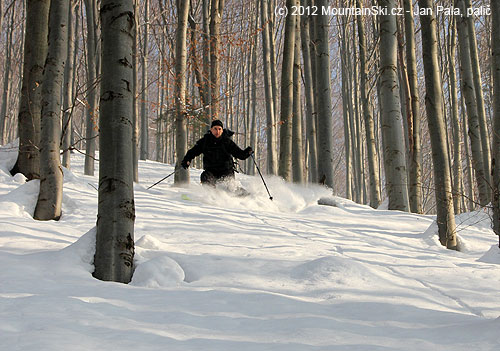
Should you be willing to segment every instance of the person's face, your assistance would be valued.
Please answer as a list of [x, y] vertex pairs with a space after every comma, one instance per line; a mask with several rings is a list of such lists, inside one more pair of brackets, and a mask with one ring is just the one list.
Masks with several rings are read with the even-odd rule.
[[221, 126], [217, 126], [217, 125], [210, 128], [211, 132], [215, 138], [219, 138], [222, 134], [223, 132], [223, 128]]

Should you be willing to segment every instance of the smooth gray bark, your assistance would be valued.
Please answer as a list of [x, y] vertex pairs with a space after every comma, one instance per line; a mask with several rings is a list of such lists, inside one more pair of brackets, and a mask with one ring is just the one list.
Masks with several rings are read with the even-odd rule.
[[40, 220], [58, 220], [61, 215], [63, 188], [63, 174], [59, 156], [61, 135], [62, 89], [64, 82], [64, 71], [67, 58], [69, 1], [52, 1], [50, 9], [49, 22], [48, 51], [44, 71], [44, 82], [42, 90], [41, 134], [40, 147], [40, 189], [34, 213], [34, 218]]
[[[490, 164], [491, 160], [491, 150], [486, 116], [484, 96], [483, 95], [483, 86], [479, 58], [474, 19], [474, 16], [466, 16], [465, 19], [467, 23], [469, 44], [470, 50], [472, 70], [478, 113], [479, 124], [481, 136], [481, 140], [484, 168], [484, 173], [487, 184], [491, 185], [491, 178], [490, 180], [491, 170]], [[471, 3], [471, 0], [465, 0], [465, 7], [474, 9]]]
[[14, 23], [15, 13], [15, 6], [12, 6], [11, 11], [11, 16], [9, 25], [8, 30], [8, 37], [6, 46], [6, 50], [4, 70], [4, 77], [2, 99], [0, 113], [0, 145], [3, 145], [5, 142], [5, 130], [7, 118], [7, 107], [8, 107], [11, 94], [11, 88], [12, 84], [11, 79], [12, 49], [13, 43]]
[[[316, 117], [314, 99], [313, 79], [311, 63], [311, 58], [309, 46], [311, 41], [310, 36], [310, 26], [311, 18], [306, 16], [301, 19], [301, 34], [302, 58], [304, 65], [303, 76], [304, 74], [304, 88], [306, 104], [306, 139], [308, 150], [308, 159], [309, 181], [314, 183], [318, 182], [317, 169], [317, 144]], [[305, 6], [309, 6], [309, 1], [304, 1]]]
[[462, 211], [463, 184], [462, 163], [462, 149], [461, 144], [462, 128], [459, 115], [459, 105], [456, 75], [456, 62], [455, 58], [456, 52], [456, 34], [455, 21], [451, 21], [450, 28], [451, 33], [449, 34], [450, 48], [448, 53], [450, 85], [451, 107], [451, 117], [453, 129], [453, 189], [454, 207], [455, 213], [461, 213]]
[[77, 29], [76, 24], [74, 24], [73, 18], [76, 2], [72, 2], [68, 9], [68, 37], [67, 54], [64, 77], [64, 90], [62, 134], [62, 150], [63, 154], [62, 161], [62, 165], [66, 168], [70, 169], [70, 155], [72, 123], [73, 99], [74, 66], [73, 58], [75, 50], [75, 33]]
[[149, 0], [144, 0], [141, 4], [144, 8], [144, 24], [142, 27], [143, 31], [141, 34], [143, 35], [142, 46], [141, 67], [142, 65], [141, 90], [141, 102], [140, 100], [141, 112], [140, 147], [140, 160], [146, 160], [149, 155], [149, 127], [147, 103], [148, 99], [147, 93], [148, 79], [148, 46], [149, 24]]
[[[479, 201], [481, 206], [486, 206], [490, 201], [490, 195], [491, 193], [485, 172], [483, 154], [480, 126], [473, 75], [468, 27], [467, 26], [466, 16], [455, 16], [457, 26], [460, 49], [462, 92], [464, 96], [467, 109], [468, 121], [468, 133], [471, 144], [472, 164], [474, 169], [479, 192]], [[465, 12], [464, 0], [455, 0], [455, 7], [460, 8], [463, 14]]]
[[26, 26], [25, 35], [29, 40], [24, 39], [24, 53], [23, 80], [21, 92], [18, 120], [19, 148], [18, 158], [14, 167], [11, 173], [21, 173], [26, 176], [28, 180], [39, 178], [39, 169], [40, 165], [39, 154], [40, 132], [41, 98], [41, 94], [43, 75], [43, 70], [47, 54], [48, 20], [49, 16], [50, 0], [33, 0], [27, 2], [26, 21]]
[[409, 199], [411, 212], [416, 213], [423, 213], [422, 180], [422, 159], [421, 144], [420, 121], [420, 101], [418, 89], [418, 76], [416, 54], [415, 33], [413, 17], [413, 9], [412, 0], [403, 0], [404, 7], [406, 47], [406, 51], [407, 71], [411, 102], [409, 107], [411, 118], [411, 136], [409, 133]]
[[190, 1], [179, 1], [177, 10], [178, 14], [178, 21], [176, 37], [176, 51], [175, 74], [175, 105], [176, 115], [175, 119], [176, 131], [176, 154], [177, 158], [176, 167], [177, 172], [174, 177], [174, 183], [177, 185], [189, 183], [189, 171], [182, 168], [180, 163], [187, 151], [187, 131], [186, 108], [187, 70], [187, 32], [189, 9]]
[[97, 115], [97, 47], [96, 10], [96, 0], [85, 0], [87, 23], [87, 97], [88, 105], [86, 109], [86, 132], [85, 136], [86, 142], [86, 147], [84, 173], [87, 175], [94, 175], [95, 169], [94, 165], [98, 124]]
[[[281, 85], [281, 98], [280, 121], [280, 140], [279, 165], [278, 174], [284, 179], [288, 181], [292, 180], [291, 168], [292, 154], [292, 135], [293, 113], [293, 68], [294, 58], [295, 28], [296, 16], [286, 16], [285, 31], [284, 36]], [[296, 0], [286, 0], [286, 7], [292, 11], [292, 6], [296, 5]]]
[[352, 185], [352, 133], [350, 121], [350, 112], [348, 96], [349, 87], [348, 80], [349, 80], [348, 73], [348, 47], [346, 38], [347, 36], [347, 30], [348, 26], [346, 17], [342, 17], [342, 25], [341, 34], [339, 38], [340, 42], [341, 68], [341, 76], [342, 104], [343, 108], [342, 108], [344, 131], [345, 164], [345, 176], [346, 192], [345, 197], [348, 199], [352, 199], [353, 188]]
[[[317, 22], [316, 27], [317, 38], [316, 47], [316, 57], [317, 63], [316, 78], [318, 82], [319, 91], [317, 91], [318, 99], [318, 124], [322, 127], [318, 129], [318, 177], [320, 182], [333, 189], [334, 185], [333, 166], [333, 131], [332, 108], [330, 78], [330, 71], [329, 32], [328, 27], [329, 17], [325, 15], [319, 15], [315, 18]], [[328, 6], [328, 1], [324, 0], [319, 0], [315, 3], [319, 8]]]
[[383, 0], [379, 2], [382, 7], [387, 9], [389, 14], [380, 16], [380, 100], [382, 131], [382, 137], [386, 183], [386, 189], [389, 200], [389, 209], [394, 210], [409, 211], [409, 206], [407, 186], [407, 178], [405, 154], [399, 91], [399, 83], [397, 65], [397, 36], [396, 17], [390, 14], [396, 6], [396, 0]]
[[[138, 78], [139, 56], [137, 49], [138, 49], [138, 41], [139, 33], [137, 25], [134, 26], [133, 49], [132, 53], [133, 57], [133, 116], [132, 120], [133, 126], [132, 147], [133, 169], [133, 177], [135, 183], [139, 181], [138, 165], [139, 157], [139, 116], [138, 93]], [[139, 0], [134, 0], [134, 8], [135, 20], [136, 24], [139, 23], [138, 16], [137, 5]]]
[[100, 138], [99, 185], [96, 248], [94, 259], [95, 270], [93, 274], [96, 279], [126, 283], [130, 282], [133, 273], [134, 243], [134, 229], [135, 211], [133, 185], [132, 137], [133, 129], [132, 119], [133, 113], [133, 62], [132, 52], [135, 22], [133, 0], [102, 0], [100, 13], [102, 26], [102, 71], [99, 126], [100, 130]]
[[268, 25], [268, 1], [264, 0], [261, 0], [261, 17], [262, 35], [263, 57], [263, 68], [265, 96], [266, 102], [265, 106], [266, 110], [266, 125], [267, 147], [267, 172], [270, 174], [277, 175], [277, 158], [275, 132], [276, 127], [275, 122], [276, 118], [274, 104], [272, 87], [271, 66], [271, 62], [270, 41], [269, 32], [267, 29]]
[[[450, 169], [447, 156], [446, 127], [442, 106], [443, 96], [438, 56], [438, 45], [437, 40], [436, 17], [433, 15], [420, 15], [422, 35], [422, 46], [426, 91], [425, 98], [428, 124], [431, 141], [437, 215], [437, 220], [440, 243], [450, 249], [457, 249], [457, 244], [455, 218], [453, 204]], [[434, 8], [432, 0], [419, 0], [419, 4], [421, 8]]]
[[[254, 151], [254, 158], [258, 159], [257, 136], [256, 124], [257, 122], [257, 111], [256, 113], [257, 102], [256, 98], [257, 94], [257, 53], [256, 55], [257, 50], [256, 46], [257, 42], [257, 38], [254, 43], [255, 44], [252, 51], [251, 60], [251, 97], [250, 101], [251, 105], [250, 137], [250, 145]], [[247, 164], [248, 166], [248, 175], [255, 175], [255, 166], [252, 158], [250, 157]], [[258, 20], [258, 12], [256, 16]]]
[[211, 0], [210, 17], [210, 72], [211, 94], [212, 119], [218, 119], [220, 111], [220, 58], [220, 29], [224, 4], [225, 0]]
[[[360, 86], [362, 109], [365, 125], [366, 142], [368, 159], [367, 160], [369, 172], [370, 204], [371, 207], [376, 208], [380, 205], [381, 201], [379, 171], [378, 164], [379, 164], [375, 138], [374, 121], [371, 104], [370, 105], [369, 89], [367, 81], [368, 77], [366, 46], [365, 30], [362, 16], [357, 18], [358, 26], [359, 49], [360, 69]], [[357, 0], [357, 6], [361, 8], [361, 1]]]
[[499, 236], [499, 248], [500, 246], [500, 3], [497, 1], [491, 1], [492, 21], [492, 70], [494, 86], [493, 122], [493, 158], [492, 162], [493, 170], [493, 229], [495, 234]]
[[[293, 182], [301, 184], [304, 183], [304, 167], [305, 163], [303, 149], [302, 126], [302, 118], [301, 81], [302, 83], [301, 74], [301, 70], [300, 49], [301, 45], [300, 26], [300, 17], [297, 16], [295, 26], [295, 42], [293, 62], [293, 102], [292, 151], [292, 176]], [[301, 4], [298, 0], [296, 3]]]

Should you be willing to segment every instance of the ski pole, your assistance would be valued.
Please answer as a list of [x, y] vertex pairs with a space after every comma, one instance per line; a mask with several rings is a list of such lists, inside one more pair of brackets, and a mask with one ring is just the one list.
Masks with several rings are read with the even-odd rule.
[[178, 169], [170, 174], [166, 176], [159, 181], [148, 187], [147, 190], [148, 190], [156, 185], [160, 183], [171, 176], [178, 172], [181, 168]]
[[252, 152], [251, 156], [255, 165], [262, 180], [269, 196], [269, 199], [272, 200], [273, 200], [273, 198], [270, 193], [266, 183], [258, 166]]

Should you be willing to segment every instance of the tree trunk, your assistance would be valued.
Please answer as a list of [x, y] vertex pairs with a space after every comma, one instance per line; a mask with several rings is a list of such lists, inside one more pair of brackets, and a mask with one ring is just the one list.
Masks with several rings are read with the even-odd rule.
[[12, 6], [11, 11], [12, 12], [9, 26], [8, 31], [8, 38], [6, 46], [6, 51], [4, 71], [4, 79], [3, 86], [2, 103], [0, 111], [0, 145], [3, 145], [5, 142], [5, 129], [7, 117], [7, 109], [9, 102], [11, 94], [10, 92], [12, 83], [11, 80], [11, 66], [13, 37], [14, 27], [15, 10], [15, 6]]
[[220, 75], [219, 71], [220, 67], [219, 53], [220, 49], [220, 28], [225, 0], [211, 0], [210, 35], [210, 68], [211, 92], [212, 114], [213, 119], [219, 119], [220, 87]]
[[[301, 184], [304, 183], [304, 160], [302, 135], [301, 90], [301, 72], [300, 49], [301, 45], [300, 28], [300, 17], [297, 15], [295, 26], [295, 42], [293, 62], [293, 110], [292, 143], [292, 168], [293, 172], [292, 175], [293, 182]], [[300, 1], [296, 1], [297, 5], [299, 5]]]
[[[334, 185], [333, 174], [333, 127], [330, 79], [330, 60], [329, 45], [328, 41], [329, 37], [328, 25], [329, 17], [325, 15], [318, 15], [316, 18], [316, 30], [317, 34], [316, 53], [317, 67], [316, 74], [318, 83], [319, 91], [317, 91], [318, 97], [318, 123], [321, 127], [318, 131], [318, 141], [319, 145], [318, 152], [318, 175], [320, 182], [333, 189]], [[325, 0], [318, 0], [316, 4], [319, 8], [326, 7], [329, 3]]]
[[205, 97], [206, 104], [205, 107], [205, 115], [204, 117], [205, 123], [209, 124], [212, 117], [211, 94], [210, 69], [210, 0], [202, 0], [203, 18], [203, 90]]
[[497, 1], [491, 1], [492, 31], [492, 68], [494, 88], [493, 107], [494, 119], [493, 136], [493, 158], [492, 162], [493, 172], [493, 229], [495, 234], [499, 236], [499, 248], [500, 246], [500, 3]]
[[[258, 158], [257, 137], [256, 127], [257, 121], [256, 109], [257, 105], [256, 95], [257, 93], [257, 53], [256, 55], [257, 47], [257, 40], [255, 37], [254, 46], [252, 51], [251, 60], [251, 97], [250, 101], [251, 105], [250, 137], [250, 145], [254, 151], [254, 158]], [[248, 175], [255, 175], [255, 166], [253, 161], [250, 157], [247, 164], [248, 166]], [[258, 20], [258, 11], [256, 16]]]
[[272, 88], [270, 43], [269, 32], [267, 29], [268, 25], [268, 0], [261, 0], [261, 22], [262, 28], [263, 64], [264, 83], [266, 104], [266, 125], [267, 147], [267, 172], [273, 175], [277, 175], [277, 159], [275, 133], [274, 130], [276, 128], [275, 123], [274, 102]]
[[[436, 17], [433, 15], [420, 15], [422, 34], [422, 46], [424, 69], [426, 88], [426, 107], [428, 124], [431, 141], [437, 213], [437, 220], [440, 243], [450, 249], [457, 249], [457, 245], [455, 221], [452, 193], [450, 170], [447, 154], [446, 133], [446, 126], [442, 106], [443, 97], [440, 70], [438, 60], [438, 45], [437, 40]], [[434, 8], [432, 0], [419, 0], [419, 4], [421, 8]]]
[[[357, 17], [358, 26], [360, 70], [361, 82], [360, 88], [361, 94], [362, 107], [365, 125], [366, 140], [367, 148], [368, 162], [370, 185], [370, 206], [377, 209], [381, 202], [380, 185], [378, 162], [378, 153], [377, 153], [375, 136], [374, 121], [369, 97], [367, 80], [368, 75], [366, 51], [366, 42], [364, 25], [363, 21], [363, 17]], [[357, 0], [357, 4], [358, 8], [361, 8], [361, 1]]]
[[[466, 102], [468, 118], [468, 132], [471, 143], [472, 159], [473, 168], [474, 168], [479, 191], [479, 201], [481, 206], [486, 206], [490, 201], [490, 191], [485, 172], [483, 154], [482, 144], [477, 104], [472, 69], [470, 45], [468, 29], [466, 20], [466, 16], [455, 16], [457, 25], [460, 49], [461, 67], [462, 91]], [[465, 12], [464, 0], [455, 0], [455, 7], [460, 8], [463, 14]]]
[[176, 166], [176, 171], [174, 183], [177, 185], [185, 183], [189, 183], [189, 171], [182, 168], [180, 163], [187, 151], [187, 129], [186, 110], [187, 68], [187, 32], [188, 20], [190, 1], [178, 1], [178, 23], [176, 37], [176, 50], [175, 73], [175, 105], [176, 115], [175, 119], [176, 123], [176, 153], [177, 159]]
[[449, 33], [450, 41], [449, 58], [448, 56], [449, 66], [450, 87], [451, 105], [451, 116], [453, 128], [453, 161], [453, 191], [454, 207], [455, 213], [461, 213], [462, 211], [461, 205], [463, 194], [463, 182], [462, 167], [461, 134], [462, 136], [459, 114], [459, 104], [456, 77], [456, 64], [455, 60], [456, 50], [456, 33], [455, 22], [451, 20], [450, 27], [451, 33]]
[[134, 229], [135, 211], [133, 185], [132, 137], [133, 129], [132, 119], [133, 115], [133, 59], [132, 55], [135, 22], [133, 0], [101, 0], [102, 43], [102, 64], [101, 97], [99, 125], [100, 129], [100, 155], [98, 209], [96, 243], [96, 250], [94, 258], [94, 277], [101, 280], [129, 283], [133, 274], [134, 242]]
[[87, 29], [88, 33], [87, 40], [87, 98], [88, 104], [86, 112], [86, 144], [85, 167], [84, 171], [85, 175], [94, 175], [94, 166], [97, 132], [97, 93], [96, 89], [97, 79], [97, 53], [96, 24], [95, 20], [96, 14], [96, 7], [95, 0], [85, 0], [87, 23]]
[[73, 16], [76, 4], [77, 2], [70, 4], [68, 14], [68, 40], [66, 61], [64, 77], [64, 98], [63, 109], [62, 140], [63, 160], [62, 165], [66, 168], [70, 169], [70, 158], [71, 136], [72, 126], [73, 98], [74, 67], [73, 57], [75, 49], [75, 35], [76, 27], [73, 23]]
[[69, 1], [51, 1], [49, 23], [48, 52], [44, 70], [44, 83], [42, 89], [41, 136], [40, 149], [40, 190], [33, 218], [40, 220], [59, 220], [61, 213], [63, 186], [63, 174], [60, 162], [61, 113], [62, 89], [64, 81], [64, 70], [67, 57]]
[[407, 185], [407, 179], [405, 155], [399, 92], [399, 86], [397, 68], [397, 36], [396, 17], [390, 14], [396, 6], [396, 0], [384, 0], [380, 1], [382, 8], [387, 9], [389, 14], [380, 16], [380, 63], [381, 99], [380, 103], [382, 124], [382, 138], [384, 153], [384, 163], [386, 179], [386, 187], [389, 199], [389, 210], [395, 210], [408, 211], [409, 207]]
[[[487, 184], [491, 187], [491, 181], [490, 177], [491, 173], [491, 166], [490, 168], [491, 156], [490, 143], [487, 123], [486, 119], [485, 104], [483, 94], [483, 89], [479, 59], [474, 20], [474, 16], [464, 16], [465, 20], [467, 23], [469, 44], [470, 50], [472, 70], [478, 113], [482, 149], [484, 166], [484, 173]], [[467, 9], [472, 8], [471, 0], [465, 0], [465, 5]]]
[[20, 172], [29, 180], [39, 178], [40, 168], [39, 152], [40, 134], [41, 94], [43, 75], [43, 70], [47, 54], [48, 21], [50, 4], [50, 0], [27, 1], [26, 21], [24, 57], [23, 74], [23, 80], [20, 101], [18, 120], [19, 148], [18, 159], [12, 171], [13, 174]]
[[[293, 113], [293, 72], [296, 16], [287, 16], [286, 18], [283, 51], [281, 87], [280, 134], [280, 146], [279, 169], [278, 174], [287, 181], [291, 181], [292, 135]], [[291, 12], [292, 6], [296, 5], [296, 0], [287, 0], [286, 5]]]
[[[139, 181], [138, 167], [139, 155], [139, 116], [138, 93], [138, 70], [139, 64], [138, 45], [139, 29], [136, 24], [134, 28], [132, 59], [133, 59], [133, 113], [132, 124], [133, 128], [132, 145], [133, 171], [133, 177], [135, 183]], [[139, 23], [138, 16], [137, 5], [139, 0], [133, 0], [134, 4], [135, 24]]]
[[346, 17], [342, 17], [342, 24], [341, 35], [339, 36], [340, 44], [339, 42], [341, 59], [341, 76], [342, 104], [343, 108], [342, 108], [344, 131], [345, 164], [345, 185], [346, 189], [345, 198], [351, 200], [353, 191], [352, 186], [352, 142], [351, 144], [352, 137], [352, 133], [349, 113], [350, 115], [349, 103], [348, 98], [349, 94], [347, 93], [349, 89], [348, 80], [348, 72], [347, 63], [348, 59], [347, 46], [347, 30], [348, 26]]
[[409, 140], [409, 194], [410, 210], [414, 213], [423, 213], [422, 194], [422, 161], [420, 123], [420, 105], [418, 89], [418, 76], [416, 55], [415, 34], [413, 15], [413, 9], [412, 0], [404, 0], [406, 48], [407, 72], [409, 84], [411, 103], [408, 107], [411, 118], [408, 122], [411, 126], [411, 133]]
[[[310, 42], [310, 26], [311, 18], [306, 16], [301, 20], [301, 33], [302, 55], [304, 66], [304, 85], [306, 104], [306, 138], [309, 151], [308, 156], [309, 180], [314, 183], [318, 182], [317, 171], [317, 140], [316, 123], [315, 119], [316, 115], [315, 109], [314, 98], [313, 80], [311, 62], [311, 58], [309, 46]], [[309, 1], [305, 1], [305, 7], [310, 5]]]
[[143, 34], [141, 63], [142, 63], [141, 92], [141, 116], [140, 158], [142, 160], [146, 160], [149, 155], [149, 125], [148, 120], [147, 99], [148, 73], [147, 69], [148, 61], [148, 48], [149, 22], [149, 0], [145, 0], [140, 6], [144, 6], [144, 17]]

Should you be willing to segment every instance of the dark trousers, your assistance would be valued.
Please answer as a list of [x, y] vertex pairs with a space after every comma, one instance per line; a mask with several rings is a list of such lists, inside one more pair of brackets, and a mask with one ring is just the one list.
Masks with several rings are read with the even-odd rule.
[[217, 182], [223, 181], [224, 180], [230, 178], [234, 179], [235, 177], [234, 172], [231, 168], [230, 170], [224, 170], [220, 171], [214, 170], [206, 170], [202, 173], [200, 177], [201, 181], [202, 184], [207, 185], [215, 186]]

